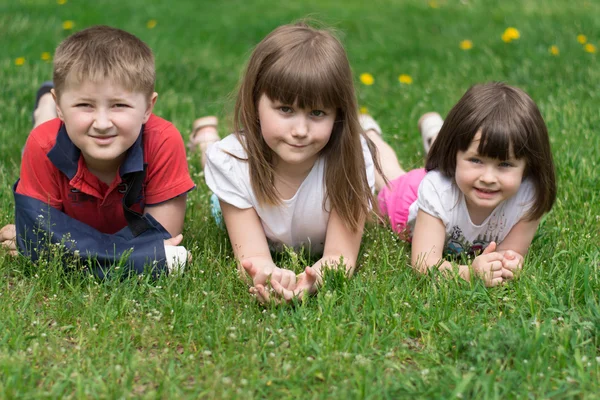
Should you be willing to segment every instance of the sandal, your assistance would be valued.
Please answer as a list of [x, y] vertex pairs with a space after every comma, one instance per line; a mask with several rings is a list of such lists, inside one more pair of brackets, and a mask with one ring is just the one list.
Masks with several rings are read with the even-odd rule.
[[359, 114], [359, 122], [361, 126], [361, 127], [365, 133], [370, 130], [372, 130], [376, 132], [379, 136], [382, 136], [382, 130], [378, 123], [373, 119], [373, 117], [368, 114]]
[[443, 124], [443, 119], [438, 113], [434, 112], [428, 112], [420, 117], [418, 123], [418, 127], [422, 137], [425, 154], [429, 154], [428, 153], [440, 130]]
[[217, 142], [220, 140], [217, 129], [218, 121], [217, 117], [211, 116], [207, 116], [195, 120], [193, 124], [193, 128], [188, 141], [188, 150], [191, 154], [198, 149], [203, 156], [210, 144]]

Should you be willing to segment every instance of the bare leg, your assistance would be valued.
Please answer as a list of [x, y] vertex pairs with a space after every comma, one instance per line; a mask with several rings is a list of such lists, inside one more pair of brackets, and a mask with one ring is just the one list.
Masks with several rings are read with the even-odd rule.
[[33, 114], [34, 116], [34, 128], [43, 123], [57, 117], [56, 105], [51, 93], [45, 93], [39, 100], [38, 105]]
[[[387, 143], [383, 139], [379, 133], [374, 130], [368, 130], [366, 133], [367, 137], [374, 143], [377, 149], [379, 162], [383, 173], [388, 180], [389, 181], [393, 180], [406, 173], [405, 172], [400, 165], [394, 149]], [[375, 183], [376, 191], [379, 192], [385, 185], [385, 180], [376, 170], [375, 175]]]

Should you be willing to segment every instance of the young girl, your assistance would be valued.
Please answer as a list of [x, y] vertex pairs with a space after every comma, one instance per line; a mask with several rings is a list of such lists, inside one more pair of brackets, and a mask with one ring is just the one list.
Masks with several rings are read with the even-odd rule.
[[412, 267], [423, 273], [434, 267], [443, 270], [453, 269], [453, 264], [443, 259], [444, 255], [477, 255], [470, 266], [458, 265], [459, 275], [466, 280], [470, 280], [471, 271], [483, 278], [487, 286], [494, 286], [512, 278], [516, 270], [521, 268], [523, 260], [543, 214], [551, 210], [556, 196], [555, 175], [547, 129], [538, 108], [530, 97], [522, 90], [500, 83], [491, 83], [471, 87], [450, 112], [444, 123], [437, 113], [428, 113], [422, 117], [419, 124], [426, 148], [433, 141], [424, 170], [402, 171], [391, 148], [380, 139], [380, 131], [374, 121], [368, 134], [379, 148], [384, 171], [390, 174], [390, 185], [381, 189], [378, 198], [382, 214], [388, 216], [394, 230], [412, 239]]
[[[235, 110], [235, 133], [209, 147], [207, 143], [216, 137], [215, 120], [211, 117], [196, 120], [191, 143], [208, 150], [204, 158], [206, 183], [219, 199], [223, 217], [236, 258], [253, 280], [251, 291], [261, 301], [269, 301], [272, 289], [279, 299], [289, 300], [315, 290], [324, 268], [344, 268], [349, 276], [353, 273], [359, 249], [365, 220], [375, 199], [373, 192], [374, 178], [374, 163], [359, 121], [351, 71], [345, 51], [339, 41], [328, 31], [315, 29], [301, 23], [277, 28], [258, 44], [251, 56], [239, 89]], [[322, 258], [297, 277], [294, 272], [274, 264], [270, 251], [282, 249], [283, 245], [298, 249], [304, 247], [314, 254], [322, 254]]]

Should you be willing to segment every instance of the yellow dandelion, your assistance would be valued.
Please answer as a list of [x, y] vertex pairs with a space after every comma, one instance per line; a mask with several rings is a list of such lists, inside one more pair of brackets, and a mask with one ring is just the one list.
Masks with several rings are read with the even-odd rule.
[[428, 4], [430, 5], [428, 6], [434, 9], [440, 8], [439, 7], [439, 5], [437, 1], [435, 0], [430, 0]]
[[15, 64], [16, 66], [20, 66], [24, 65], [25, 61], [25, 58], [23, 57], [19, 57], [15, 59]]
[[272, 385], [272, 381], [270, 380], [266, 382], [266, 386], [271, 386]]
[[590, 43], [588, 43], [584, 45], [584, 50], [589, 53], [596, 53], [596, 46]]
[[587, 43], [587, 37], [585, 35], [581, 34], [577, 35], [577, 41], [582, 45]]
[[361, 106], [359, 110], [360, 114], [368, 114], [368, 108], [364, 106]]
[[512, 27], [508, 27], [504, 32], [502, 35], [502, 40], [507, 43], [509, 43], [512, 41], [520, 38], [520, 34], [518, 30], [516, 28]]
[[369, 73], [362, 73], [359, 78], [362, 84], [369, 86], [373, 84], [374, 82], [374, 77]]
[[472, 41], [470, 40], [464, 40], [460, 42], [459, 47], [463, 50], [468, 50], [472, 49], [473, 45]]
[[401, 84], [405, 84], [409, 85], [413, 83], [413, 80], [411, 76], [406, 74], [401, 74], [400, 76], [399, 74], [398, 80]]
[[157, 21], [154, 19], [152, 19], [148, 21], [146, 25], [148, 29], [152, 29], [157, 25]]
[[69, 30], [73, 29], [74, 25], [74, 22], [71, 20], [67, 20], [62, 23], [62, 28], [65, 30]]
[[556, 45], [552, 45], [549, 49], [550, 54], [554, 56], [558, 56], [560, 53], [559, 49]]
[[51, 53], [49, 52], [43, 52], [41, 55], [41, 59], [45, 61], [49, 61], [51, 58]]
[[63, 5], [68, 1], [66, 0], [57, 0], [57, 4], [59, 5]]

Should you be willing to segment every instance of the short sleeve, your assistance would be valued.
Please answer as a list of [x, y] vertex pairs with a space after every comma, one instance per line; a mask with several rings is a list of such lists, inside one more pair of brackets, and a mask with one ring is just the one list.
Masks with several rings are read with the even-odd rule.
[[145, 141], [149, 142], [145, 148], [148, 153], [145, 157], [148, 164], [145, 193], [147, 205], [159, 204], [186, 193], [195, 187], [194, 183], [190, 176], [183, 140], [178, 130], [172, 124], [162, 120], [156, 119], [147, 127], [148, 131], [143, 134], [148, 135]]
[[[49, 159], [43, 147], [38, 140], [38, 135], [35, 130], [29, 136], [24, 149], [22, 157], [19, 183], [16, 189], [17, 193], [34, 198], [45, 203], [58, 210], [62, 210], [62, 200], [57, 176], [58, 172], [56, 168]], [[38, 129], [48, 128], [44, 125], [39, 127]]]
[[535, 198], [535, 188], [532, 181], [526, 178], [522, 183], [515, 197], [515, 203], [513, 208], [517, 210], [517, 216], [516, 220], [517, 222], [523, 218], [531, 209], [534, 204]]
[[[248, 168], [247, 164], [244, 160], [246, 154], [239, 154], [242, 150], [241, 144], [237, 140], [233, 134], [210, 146], [206, 154], [207, 159], [204, 171], [206, 183], [211, 190], [219, 199], [240, 209], [245, 209], [253, 207], [250, 194], [251, 190], [250, 186]], [[239, 155], [241, 159], [234, 157]]]
[[368, 183], [371, 190], [373, 193], [375, 190], [375, 168], [373, 158], [366, 140], [361, 134], [360, 138], [364, 159]]
[[428, 214], [441, 220], [444, 225], [448, 225], [449, 219], [444, 206], [443, 196], [440, 190], [440, 183], [435, 181], [435, 176], [436, 172], [429, 172], [422, 181], [419, 186], [418, 193], [417, 204], [418, 208]]

